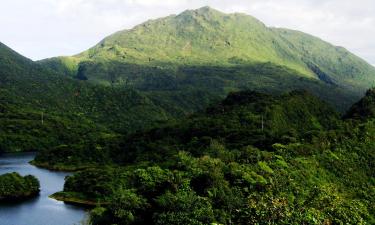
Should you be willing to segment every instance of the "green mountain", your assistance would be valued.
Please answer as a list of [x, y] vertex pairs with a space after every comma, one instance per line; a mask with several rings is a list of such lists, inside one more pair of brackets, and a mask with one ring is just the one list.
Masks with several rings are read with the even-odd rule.
[[[58, 200], [95, 206], [90, 212], [90, 224], [355, 224], [375, 224], [375, 151], [374, 90], [369, 90], [363, 99], [359, 99], [368, 87], [374, 84], [375, 68], [342, 48], [336, 47], [319, 39], [300, 32], [267, 27], [252, 17], [242, 14], [227, 14], [206, 7], [144, 23], [130, 30], [121, 31], [105, 39], [96, 46], [76, 56], [55, 58], [34, 62], [18, 54], [0, 43], [0, 152], [38, 150], [33, 164], [46, 168], [79, 171], [67, 177], [63, 191], [50, 196]], [[336, 109], [343, 111], [356, 101], [342, 119]]]
[[147, 131], [138, 132], [108, 143], [100, 143], [100, 151], [92, 151], [90, 155], [85, 154], [85, 150], [72, 152], [70, 146], [49, 151], [39, 152], [35, 160], [36, 164], [45, 163], [49, 166], [91, 163], [91, 168], [80, 171], [67, 178], [62, 192], [56, 193], [51, 197], [69, 202], [78, 202], [98, 206], [90, 212], [91, 222], [96, 225], [103, 224], [303, 224], [373, 224], [375, 220], [374, 196], [374, 164], [375, 122], [373, 118], [364, 123], [358, 125], [342, 120], [332, 108], [314, 96], [304, 91], [296, 91], [278, 96], [248, 91], [236, 93], [231, 93], [226, 99], [202, 112], [190, 116], [174, 123]]
[[206, 7], [196, 10], [185, 11], [181, 14], [146, 22], [130, 30], [121, 31], [106, 38], [96, 46], [76, 56], [55, 58], [34, 62], [18, 54], [4, 45], [0, 43], [0, 108], [1, 112], [0, 145], [2, 151], [17, 151], [43, 149], [58, 144], [60, 139], [67, 139], [66, 143], [76, 143], [101, 136], [115, 136], [119, 133], [131, 133], [137, 130], [146, 129], [200, 110], [222, 99], [231, 91], [250, 90], [276, 94], [303, 88], [330, 103], [342, 112], [351, 106], [374, 80], [374, 68], [355, 56], [341, 48], [335, 47], [318, 39], [302, 33], [280, 29], [269, 28], [252, 17], [242, 14], [225, 14]]
[[300, 88], [307, 89], [338, 107], [343, 111], [361, 96], [365, 90], [375, 84], [375, 68], [343, 48], [334, 46], [315, 37], [296, 31], [268, 27], [253, 17], [243, 14], [225, 14], [207, 7], [194, 10], [189, 10], [177, 15], [173, 15], [160, 19], [148, 21], [129, 30], [120, 31], [108, 37], [92, 48], [75, 56], [55, 58], [45, 60], [41, 63], [76, 78], [110, 86], [124, 86], [147, 92], [151, 91], [159, 93], [158, 97], [169, 98], [172, 90], [174, 95], [180, 91], [187, 92], [198, 88], [208, 93], [223, 97], [230, 91], [248, 89], [280, 93], [287, 90], [291, 90]]

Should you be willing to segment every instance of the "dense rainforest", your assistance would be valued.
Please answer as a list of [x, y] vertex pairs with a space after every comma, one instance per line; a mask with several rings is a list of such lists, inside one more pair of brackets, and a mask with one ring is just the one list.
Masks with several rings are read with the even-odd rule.
[[0, 200], [2, 201], [21, 200], [38, 195], [40, 190], [40, 186], [39, 182], [37, 178], [31, 175], [24, 176], [24, 177], [17, 173], [9, 173], [0, 175]]
[[[242, 14], [225, 14], [207, 7], [145, 22], [131, 29], [117, 32], [86, 51], [74, 56], [52, 58], [35, 62], [22, 56], [0, 43], [0, 152], [38, 151], [32, 164], [51, 169], [76, 171], [66, 179], [64, 190], [50, 196], [59, 200], [93, 206], [88, 222], [95, 225], [126, 224], [375, 224], [375, 167], [375, 89], [366, 90], [373, 86], [375, 81], [375, 68], [346, 50], [302, 32], [268, 27], [253, 17]], [[20, 196], [40, 187], [34, 178], [13, 173], [0, 176], [1, 194]]]
[[[97, 205], [92, 211], [90, 219], [93, 224], [295, 224], [371, 224], [375, 222], [375, 209], [373, 203], [375, 196], [374, 164], [375, 160], [375, 117], [362, 113], [360, 119], [356, 116], [352, 117], [354, 111], [369, 111], [375, 106], [374, 90], [369, 90], [366, 96], [350, 110], [343, 120], [333, 108], [305, 91], [295, 91], [277, 96], [249, 91], [232, 93], [223, 101], [189, 117], [162, 127], [136, 133], [112, 140], [108, 143], [93, 143], [96, 150], [89, 152], [84, 149], [66, 146], [49, 151], [40, 151], [34, 161], [68, 166], [88, 162], [92, 165], [68, 177], [62, 191], [52, 196], [63, 201]], [[364, 107], [363, 100], [368, 103]]]

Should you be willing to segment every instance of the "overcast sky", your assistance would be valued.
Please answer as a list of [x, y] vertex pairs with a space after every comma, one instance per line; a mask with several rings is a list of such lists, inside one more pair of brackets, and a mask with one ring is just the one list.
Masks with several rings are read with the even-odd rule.
[[0, 41], [22, 54], [34, 60], [61, 55], [73, 55], [85, 50], [94, 45], [106, 36], [116, 31], [132, 27], [146, 20], [179, 13], [186, 9], [193, 9], [208, 5], [209, 6], [225, 12], [242, 12], [253, 15], [269, 26], [290, 28], [300, 30], [315, 35], [336, 45], [343, 46], [369, 62], [375, 66], [375, 0], [369, 0], [237, 0], [0, 0]]

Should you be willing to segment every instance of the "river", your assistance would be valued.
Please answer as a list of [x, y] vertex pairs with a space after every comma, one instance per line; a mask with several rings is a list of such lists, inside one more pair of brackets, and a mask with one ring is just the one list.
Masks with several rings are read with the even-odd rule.
[[52, 171], [38, 168], [27, 163], [35, 157], [35, 153], [23, 153], [21, 154], [10, 154], [0, 155], [0, 174], [12, 172], [17, 172], [22, 175], [26, 175], [30, 174], [35, 176], [39, 179], [41, 187], [40, 195], [34, 198], [22, 202], [12, 203], [0, 203], [0, 225], [66, 225], [81, 224], [80, 222], [85, 218], [86, 212], [82, 207], [67, 204], [49, 198], [48, 196], [63, 189], [64, 179], [70, 173]]

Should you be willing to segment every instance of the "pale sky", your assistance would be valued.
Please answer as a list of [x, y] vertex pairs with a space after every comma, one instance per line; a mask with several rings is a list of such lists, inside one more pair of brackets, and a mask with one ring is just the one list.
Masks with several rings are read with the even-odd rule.
[[375, 0], [369, 0], [237, 0], [0, 0], [0, 41], [27, 57], [36, 60], [55, 56], [76, 54], [85, 50], [99, 42], [103, 38], [119, 30], [130, 28], [146, 20], [180, 13], [186, 9], [194, 9], [204, 6], [208, 6], [226, 12], [243, 12], [254, 16], [269, 26], [290, 28], [310, 33], [336, 45], [343, 46], [375, 66]]

